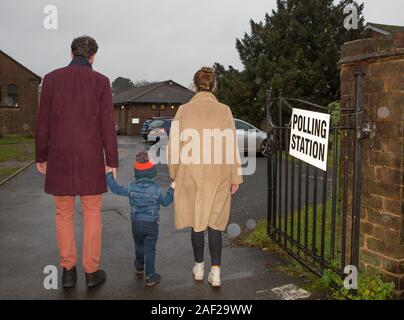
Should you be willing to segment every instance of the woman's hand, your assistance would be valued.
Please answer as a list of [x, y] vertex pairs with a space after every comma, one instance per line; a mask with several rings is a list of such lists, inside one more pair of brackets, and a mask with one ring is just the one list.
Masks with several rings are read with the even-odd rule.
[[172, 181], [170, 185], [171, 187], [171, 188], [175, 189], [175, 181]]
[[236, 193], [238, 191], [239, 185], [235, 184], [231, 184], [231, 190], [230, 190], [232, 195]]

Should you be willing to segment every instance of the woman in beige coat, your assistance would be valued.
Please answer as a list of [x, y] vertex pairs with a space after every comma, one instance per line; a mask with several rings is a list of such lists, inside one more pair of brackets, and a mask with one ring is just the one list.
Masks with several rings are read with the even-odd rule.
[[191, 238], [195, 261], [193, 272], [195, 280], [204, 280], [204, 231], [208, 230], [209, 245], [212, 267], [208, 280], [213, 286], [221, 286], [220, 273], [222, 242], [222, 234], [228, 223], [230, 211], [231, 195], [235, 193], [242, 182], [240, 159], [238, 151], [234, 120], [230, 108], [217, 100], [214, 94], [217, 83], [213, 68], [203, 68], [194, 75], [194, 84], [197, 92], [190, 102], [180, 107], [172, 124], [168, 149], [168, 165], [170, 177], [175, 180], [174, 208], [175, 212], [175, 224], [178, 229], [188, 227], [192, 228]]

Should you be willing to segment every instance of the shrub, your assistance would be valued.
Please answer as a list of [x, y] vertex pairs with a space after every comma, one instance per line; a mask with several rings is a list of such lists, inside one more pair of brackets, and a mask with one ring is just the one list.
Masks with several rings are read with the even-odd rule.
[[340, 121], [340, 102], [338, 101], [337, 101], [330, 103], [327, 107], [328, 111], [330, 114], [330, 118], [331, 126], [336, 127], [339, 125]]
[[358, 276], [358, 283], [356, 293], [344, 287], [344, 280], [330, 268], [325, 270], [321, 279], [320, 280], [320, 286], [331, 289], [333, 297], [339, 300], [386, 300], [391, 298], [395, 287], [392, 282], [384, 282], [379, 275], [372, 275], [366, 274]]

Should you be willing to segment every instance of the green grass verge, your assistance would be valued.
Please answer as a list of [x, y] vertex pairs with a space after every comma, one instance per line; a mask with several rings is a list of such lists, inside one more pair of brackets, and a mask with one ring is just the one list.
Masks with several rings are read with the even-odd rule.
[[[337, 262], [333, 261], [329, 268], [325, 269], [321, 278], [317, 276], [306, 269], [301, 264], [281, 250], [279, 246], [268, 237], [267, 232], [267, 220], [260, 220], [254, 231], [246, 234], [241, 238], [241, 243], [245, 245], [275, 251], [285, 259], [286, 264], [271, 267], [292, 277], [299, 278], [303, 280], [302, 288], [310, 292], [314, 292], [320, 295], [326, 299], [351, 300], [385, 300], [391, 298], [394, 290], [394, 284], [390, 282], [384, 282], [379, 275], [363, 274], [359, 275], [358, 282], [358, 289], [356, 295], [344, 288], [343, 279], [334, 271], [340, 267]], [[309, 221], [314, 221], [313, 208], [309, 208]], [[326, 222], [326, 235], [330, 235], [330, 224]], [[312, 224], [308, 223], [308, 229], [312, 231]], [[330, 209], [327, 209], [325, 213], [330, 214]], [[289, 222], [293, 222], [290, 217]], [[309, 242], [310, 246], [314, 242]], [[335, 289], [332, 284], [337, 287]], [[324, 247], [329, 249], [329, 246]]]
[[275, 252], [285, 260], [286, 264], [271, 266], [274, 271], [278, 271], [286, 274], [292, 277], [298, 278], [303, 280], [302, 288], [310, 292], [316, 292], [321, 294], [325, 297], [328, 297], [330, 293], [328, 289], [324, 285], [320, 278], [302, 266], [302, 265], [292, 258], [275, 243], [267, 234], [267, 222], [265, 219], [258, 222], [254, 231], [244, 234], [240, 242], [246, 246], [263, 249], [264, 251]]
[[[321, 248], [324, 248], [324, 257], [330, 257], [331, 249], [332, 217], [332, 209], [331, 202], [330, 200], [326, 202], [324, 209], [322, 204], [318, 204], [315, 206], [310, 206], [306, 209], [305, 207], [301, 208], [300, 213], [300, 231], [299, 228], [299, 215], [298, 211], [288, 215], [287, 220], [287, 227], [283, 218], [281, 222], [282, 230], [287, 229], [287, 233], [295, 239], [300, 238], [300, 243], [307, 245], [307, 247], [315, 250], [319, 256], [321, 253]], [[339, 216], [336, 209], [334, 218], [335, 220], [335, 225], [337, 226], [339, 222]], [[336, 241], [334, 241], [334, 253], [336, 248]]]
[[0, 146], [3, 145], [14, 144], [29, 143], [33, 143], [34, 139], [31, 137], [23, 136], [12, 135], [8, 136], [5, 136], [1, 138], [0, 139]]
[[266, 220], [262, 220], [257, 223], [257, 224], [253, 232], [248, 233], [243, 237], [241, 241], [244, 245], [253, 247], [257, 247], [263, 249], [269, 249], [275, 251], [278, 249], [275, 243], [268, 237], [267, 232], [267, 224]]
[[25, 162], [34, 159], [34, 150], [33, 145], [0, 145], [0, 163], [4, 161], [8, 161], [10, 160], [20, 162]]
[[[311, 205], [307, 209], [303, 207], [300, 212], [300, 231], [299, 228], [299, 214], [297, 210], [294, 214], [289, 214], [286, 221], [286, 228], [284, 217], [282, 217], [280, 225], [281, 229], [283, 230], [287, 229], [287, 234], [297, 240], [300, 234], [300, 241], [304, 246], [305, 242], [305, 235], [307, 232], [307, 248], [315, 248], [319, 256], [323, 241], [324, 251], [324, 256], [329, 257], [331, 253], [331, 247], [332, 213], [331, 202], [327, 200], [324, 214], [322, 204], [317, 204], [316, 209]], [[257, 225], [254, 232], [249, 233], [243, 238], [242, 243], [249, 246], [262, 247], [273, 248], [273, 241], [267, 236], [267, 224], [266, 220], [262, 220]], [[335, 218], [335, 225], [337, 226], [339, 222], [339, 217], [336, 211]], [[334, 241], [334, 252], [336, 253], [336, 248], [337, 240]], [[313, 236], [313, 230], [315, 230], [314, 237]]]
[[34, 159], [34, 142], [33, 138], [22, 136], [11, 135], [9, 136], [5, 136], [0, 139], [0, 162], [12, 160], [12, 161], [23, 162]]
[[34, 141], [31, 137], [17, 136], [7, 136], [0, 138], [0, 181], [6, 178], [21, 168], [29, 161], [34, 160]]
[[18, 170], [21, 167], [9, 167], [5, 168], [0, 168], [0, 181], [8, 177]]

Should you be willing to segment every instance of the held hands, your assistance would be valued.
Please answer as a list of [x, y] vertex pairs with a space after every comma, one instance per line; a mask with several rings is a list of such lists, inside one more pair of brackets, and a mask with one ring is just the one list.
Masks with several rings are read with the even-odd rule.
[[112, 168], [108, 166], [105, 166], [105, 172], [106, 174], [110, 172], [112, 172], [114, 179], [116, 179], [117, 169], [118, 168]]
[[46, 175], [47, 166], [47, 162], [39, 163], [37, 161], [36, 165], [37, 169], [41, 174]]
[[171, 186], [174, 190], [175, 188], [175, 181], [172, 181], [170, 185], [170, 188]]

